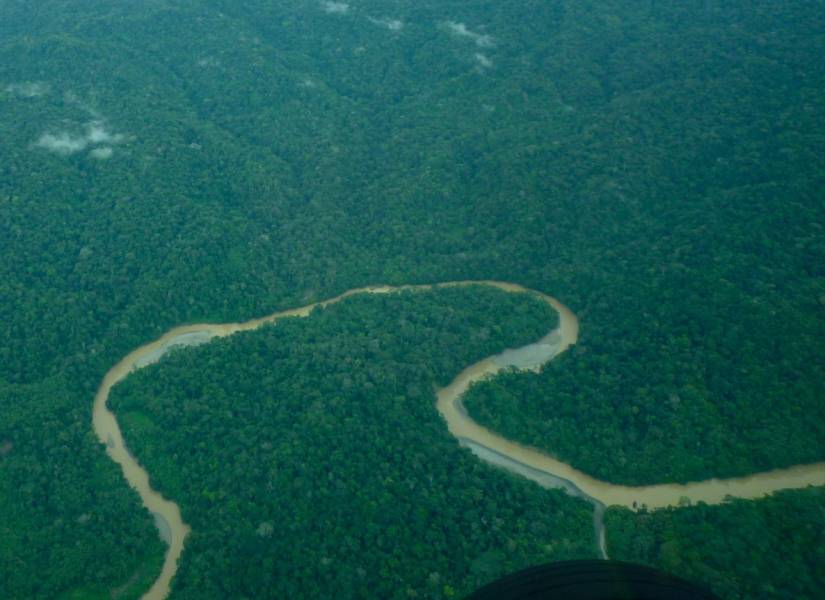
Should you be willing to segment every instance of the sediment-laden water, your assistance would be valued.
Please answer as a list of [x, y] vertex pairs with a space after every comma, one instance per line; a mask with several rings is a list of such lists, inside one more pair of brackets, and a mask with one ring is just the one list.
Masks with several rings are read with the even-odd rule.
[[127, 481], [139, 494], [145, 507], [154, 515], [162, 538], [167, 542], [168, 548], [161, 574], [144, 596], [144, 600], [160, 600], [166, 597], [190, 528], [183, 520], [179, 506], [150, 487], [148, 474], [128, 451], [115, 416], [107, 407], [110, 389], [133, 371], [154, 363], [172, 349], [203, 344], [214, 338], [251, 330], [286, 317], [305, 317], [316, 307], [333, 304], [357, 293], [381, 293], [472, 285], [485, 285], [516, 293], [531, 293], [549, 303], [559, 314], [559, 325], [537, 342], [487, 358], [467, 367], [447, 387], [437, 390], [437, 407], [451, 433], [482, 460], [526, 477], [545, 487], [559, 487], [594, 504], [594, 521], [598, 543], [604, 556], [604, 530], [601, 520], [604, 507], [613, 504], [654, 508], [677, 505], [683, 497], [712, 504], [722, 502], [726, 497], [757, 498], [781, 489], [825, 485], [825, 463], [800, 466], [726, 480], [713, 479], [685, 484], [666, 484], [634, 487], [616, 485], [597, 480], [541, 451], [511, 441], [481, 426], [471, 419], [461, 405], [461, 397], [471, 384], [506, 368], [536, 370], [578, 341], [579, 321], [571, 310], [553, 298], [515, 284], [493, 281], [461, 281], [432, 285], [406, 286], [379, 286], [354, 289], [328, 300], [241, 323], [187, 325], [173, 328], [158, 339], [131, 352], [107, 372], [95, 396], [93, 415], [93, 429], [112, 460], [120, 465]]

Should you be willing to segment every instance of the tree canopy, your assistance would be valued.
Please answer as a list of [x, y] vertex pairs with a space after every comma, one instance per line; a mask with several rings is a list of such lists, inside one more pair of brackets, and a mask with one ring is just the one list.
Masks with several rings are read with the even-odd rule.
[[825, 488], [819, 487], [802, 490], [786, 490], [756, 501], [733, 500], [718, 506], [698, 505], [634, 514], [626, 509], [615, 507], [608, 509], [605, 516], [608, 548], [611, 558], [648, 564], [708, 585], [722, 598], [760, 599], [779, 598], [816, 598], [825, 585], [825, 536], [822, 525], [825, 514]]
[[[92, 396], [104, 372], [127, 352], [179, 323], [250, 318], [368, 284], [480, 279], [510, 280], [558, 297], [580, 315], [583, 331], [578, 349], [536, 377], [514, 378], [502, 394], [519, 412], [485, 398], [489, 419], [500, 419], [503, 433], [546, 447], [593, 474], [628, 482], [729, 475], [825, 457], [823, 369], [825, 330], [825, 203], [825, 94], [823, 1], [750, 0], [421, 0], [295, 1], [161, 0], [114, 2], [107, 0], [1, 0], [0, 5], [0, 496], [0, 590], [24, 598], [117, 589], [161, 552], [150, 520], [90, 432]], [[93, 507], [108, 517], [76, 522]]]
[[160, 491], [177, 501], [192, 528], [173, 587], [173, 596], [192, 599], [233, 597], [460, 598], [496, 577], [535, 563], [597, 555], [590, 504], [483, 465], [450, 434], [435, 407], [434, 385], [446, 385], [462, 368], [496, 352], [536, 340], [554, 326], [556, 315], [548, 305], [529, 296], [480, 287], [382, 295], [355, 296], [301, 319], [288, 319], [254, 332], [242, 333], [197, 348], [175, 351], [157, 365], [136, 372], [112, 389], [110, 403], [122, 424], [125, 439]]

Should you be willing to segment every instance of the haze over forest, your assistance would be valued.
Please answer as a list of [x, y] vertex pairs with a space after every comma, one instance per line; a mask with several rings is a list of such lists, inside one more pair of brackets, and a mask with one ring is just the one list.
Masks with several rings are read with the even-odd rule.
[[140, 0], [0, 0], [0, 597], [12, 599], [195, 598], [460, 598], [509, 572], [551, 561], [605, 557], [650, 565], [711, 589], [722, 598], [816, 598], [825, 586], [825, 119], [825, 1], [715, 0]]

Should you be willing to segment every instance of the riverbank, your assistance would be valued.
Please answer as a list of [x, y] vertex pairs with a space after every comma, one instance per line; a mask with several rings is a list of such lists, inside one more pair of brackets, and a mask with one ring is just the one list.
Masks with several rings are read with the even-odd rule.
[[460, 281], [433, 285], [389, 287], [381, 286], [353, 289], [331, 299], [294, 309], [277, 312], [262, 318], [240, 323], [188, 325], [174, 328], [155, 341], [136, 349], [119, 362], [106, 374], [95, 397], [93, 424], [98, 439], [106, 445], [109, 456], [120, 465], [129, 484], [138, 492], [146, 507], [163, 526], [163, 534], [169, 545], [161, 574], [144, 598], [154, 600], [164, 598], [168, 593], [190, 527], [183, 520], [179, 506], [164, 498], [150, 486], [148, 474], [126, 448], [117, 420], [107, 406], [109, 392], [113, 386], [134, 371], [155, 362], [172, 349], [205, 343], [214, 338], [251, 330], [286, 317], [306, 317], [315, 307], [331, 305], [357, 293], [392, 293], [405, 290], [426, 290], [441, 287], [485, 285], [516, 293], [530, 293], [550, 304], [559, 315], [559, 325], [537, 342], [503, 352], [467, 367], [447, 387], [437, 390], [437, 407], [452, 434], [484, 460], [519, 473], [550, 487], [561, 487], [592, 502], [596, 508], [594, 519], [597, 537], [603, 549], [604, 532], [600, 517], [604, 505], [617, 504], [632, 506], [634, 502], [651, 507], [677, 505], [683, 496], [710, 503], [721, 502], [728, 494], [750, 499], [783, 488], [825, 484], [825, 465], [821, 464], [795, 468], [728, 481], [713, 480], [680, 486], [668, 485], [631, 488], [598, 481], [547, 455], [514, 443], [478, 425], [461, 408], [460, 398], [472, 383], [506, 368], [538, 369], [578, 340], [578, 320], [572, 311], [553, 298], [515, 284], [492, 281]]

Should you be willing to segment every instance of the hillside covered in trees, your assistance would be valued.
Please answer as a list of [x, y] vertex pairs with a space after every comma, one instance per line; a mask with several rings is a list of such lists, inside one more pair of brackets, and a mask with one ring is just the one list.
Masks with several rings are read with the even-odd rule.
[[778, 3], [768, 0], [525, 0], [315, 1], [150, 0], [126, 3], [103, 0], [0, 1], [0, 487], [0, 588], [12, 598], [53, 598], [65, 594], [106, 595], [156, 566], [161, 549], [152, 522], [90, 431], [92, 397], [103, 374], [127, 352], [180, 322], [242, 320], [365, 285], [491, 278], [513, 281], [558, 297], [581, 317], [579, 347], [538, 375], [515, 376], [489, 397], [479, 390], [479, 405], [501, 432], [546, 448], [595, 475], [626, 481], [658, 481], [734, 474], [825, 459], [823, 365], [825, 330], [825, 202], [825, 75], [819, 59], [825, 53], [823, 0]]

